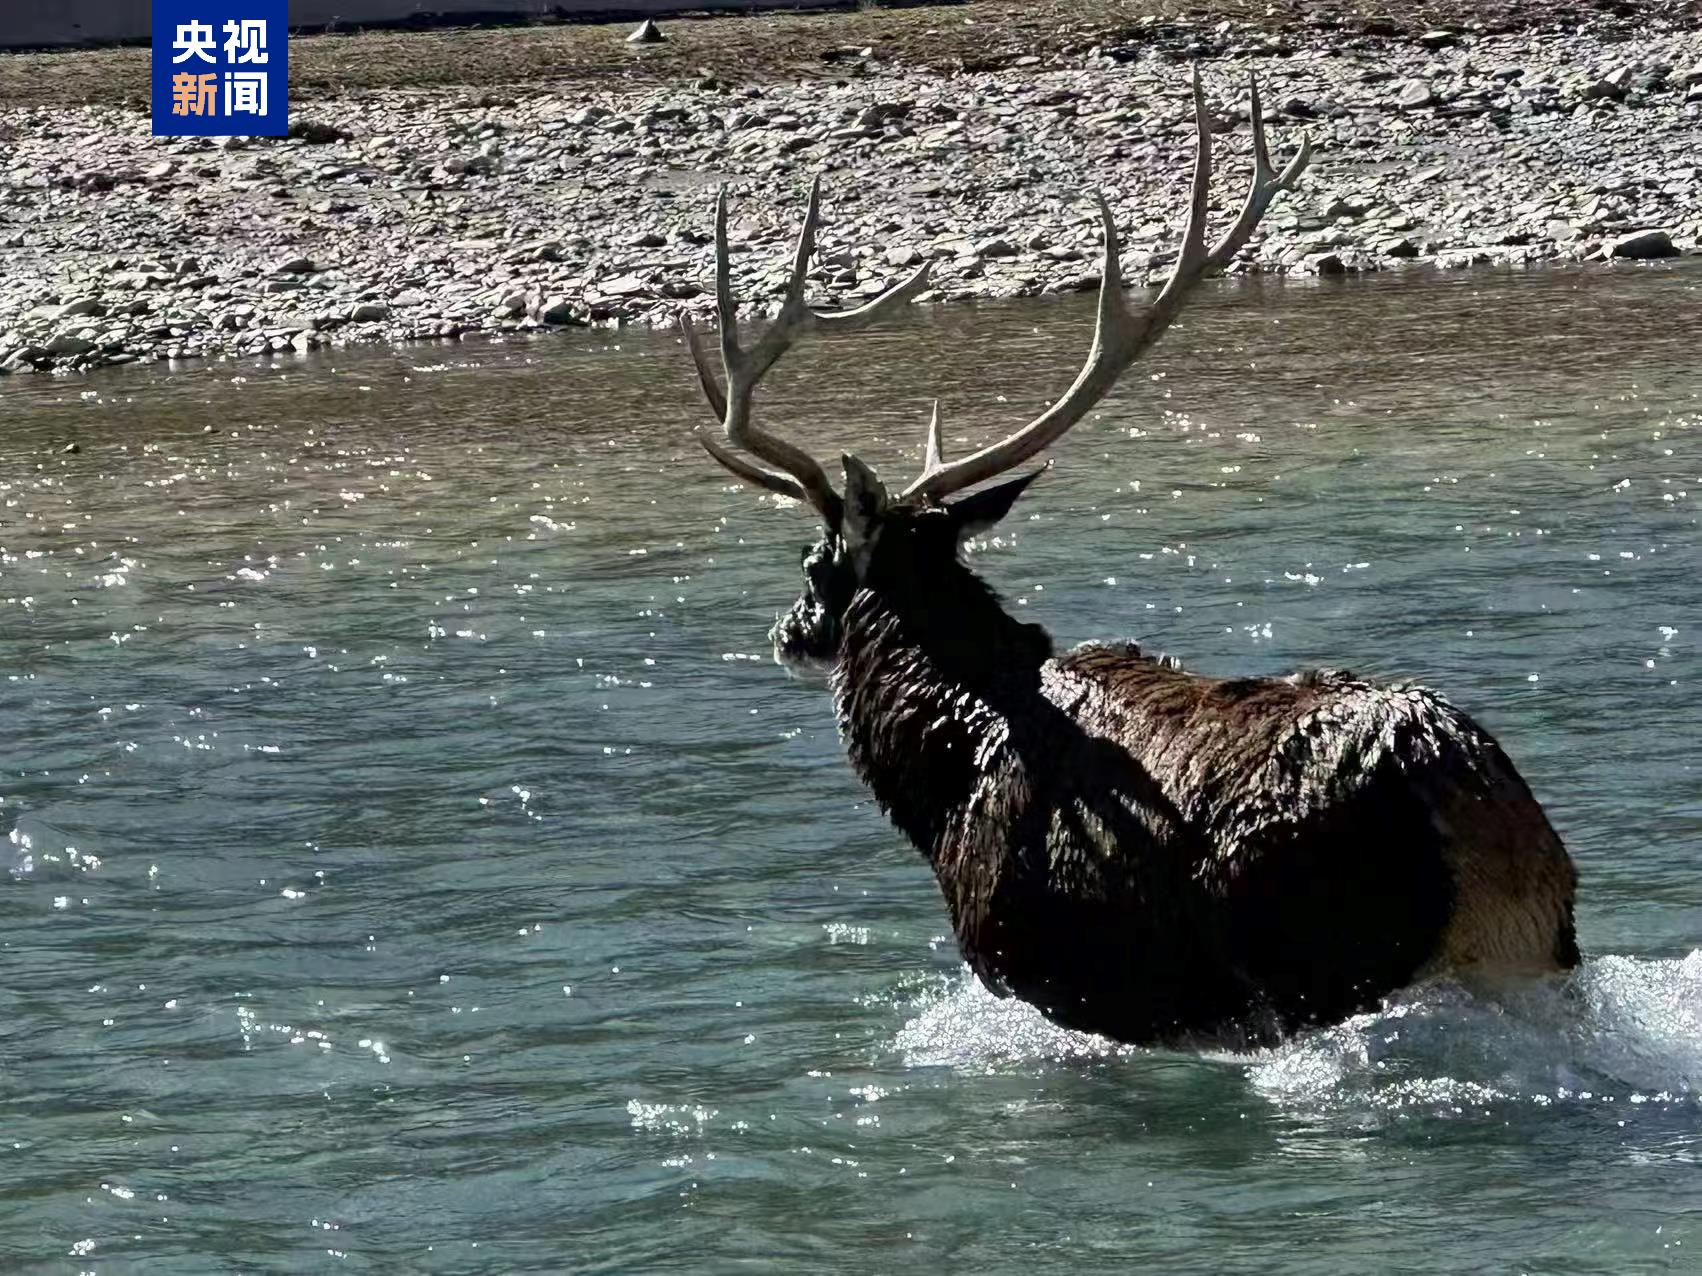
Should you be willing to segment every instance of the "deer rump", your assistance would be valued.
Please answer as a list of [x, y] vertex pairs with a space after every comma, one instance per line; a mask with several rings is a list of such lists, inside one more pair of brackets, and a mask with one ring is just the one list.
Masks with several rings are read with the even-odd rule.
[[1233, 1045], [1260, 1044], [1304, 1026], [1339, 1021], [1428, 973], [1536, 973], [1574, 966], [1573, 866], [1543, 811], [1493, 738], [1436, 694], [1420, 687], [1376, 685], [1330, 669], [1286, 678], [1216, 679], [1189, 674], [1128, 644], [1089, 644], [1042, 665], [1038, 698], [990, 733], [985, 715], [1002, 716], [997, 706], [979, 704], [981, 754], [970, 800], [937, 832], [931, 855], [965, 959], [989, 987], [1030, 1001], [1056, 1022], [1133, 1043], [1202, 1038]]

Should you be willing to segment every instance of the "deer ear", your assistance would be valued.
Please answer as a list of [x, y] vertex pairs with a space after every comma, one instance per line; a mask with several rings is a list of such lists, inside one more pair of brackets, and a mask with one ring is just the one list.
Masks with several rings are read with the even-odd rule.
[[872, 543], [888, 504], [888, 495], [884, 485], [872, 469], [853, 454], [845, 453], [842, 458], [845, 475], [844, 508], [840, 532], [848, 547], [854, 549]]
[[947, 511], [959, 540], [988, 530], [1003, 519], [1026, 489], [1047, 467], [1043, 467], [1028, 474], [973, 493], [948, 505]]

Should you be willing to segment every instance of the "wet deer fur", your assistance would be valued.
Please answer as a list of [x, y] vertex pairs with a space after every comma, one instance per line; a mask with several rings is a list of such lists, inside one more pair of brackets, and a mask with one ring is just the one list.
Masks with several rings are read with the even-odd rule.
[[1015, 620], [960, 557], [964, 540], [998, 523], [1036, 475], [946, 499], [1016, 466], [1057, 440], [1167, 326], [1194, 283], [1238, 252], [1271, 199], [1298, 179], [1306, 148], [1279, 174], [1270, 167], [1253, 85], [1254, 181], [1239, 220], [1210, 252], [1203, 246], [1210, 128], [1196, 76], [1197, 147], [1190, 219], [1170, 282], [1151, 305], [1132, 312], [1122, 297], [1115, 226], [1101, 202], [1105, 260], [1093, 353], [1070, 392], [1017, 433], [952, 464], [941, 455], [937, 408], [921, 477], [895, 497], [860, 459], [845, 456], [842, 494], [809, 455], [750, 423], [750, 390], [800, 331], [822, 323], [854, 327], [921, 291], [927, 268], [860, 310], [821, 316], [802, 305], [820, 192], [813, 189], [785, 306], [754, 350], [739, 347], [727, 273], [725, 191], [717, 206], [717, 285], [725, 391], [688, 322], [684, 329], [706, 393], [721, 415], [727, 443], [699, 434], [711, 455], [745, 481], [812, 504], [825, 532], [804, 558], [805, 592], [771, 632], [779, 661], [829, 671], [841, 733], [856, 772], [936, 873], [963, 957], [990, 987], [1025, 998], [1057, 1022], [1127, 1041], [1265, 1041], [1303, 1025], [1336, 1021], [1429, 973], [1527, 974], [1574, 966], [1573, 864], [1541, 808], [1498, 744], [1467, 716], [1424, 687], [1372, 683], [1332, 669], [1265, 679], [1200, 677], [1127, 643], [1091, 643], [1057, 656], [1044, 629]]

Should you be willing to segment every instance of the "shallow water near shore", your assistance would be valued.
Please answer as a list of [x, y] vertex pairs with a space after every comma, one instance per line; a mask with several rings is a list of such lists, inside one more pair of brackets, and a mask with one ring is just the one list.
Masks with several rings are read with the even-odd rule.
[[[1694, 1271], [1702, 1261], [1702, 589], [1702, 270], [1682, 268], [1219, 284], [1058, 452], [1057, 463], [975, 565], [1060, 642], [1129, 635], [1213, 674], [1330, 665], [1437, 685], [1499, 736], [1578, 859], [1583, 968], [1566, 983], [1487, 994], [1440, 984], [1260, 1054], [1130, 1049], [1057, 1029], [965, 976], [927, 868], [875, 811], [842, 759], [825, 693], [773, 667], [763, 634], [794, 595], [807, 518], [727, 483], [688, 438], [705, 411], [673, 337], [633, 332], [0, 382], [0, 1268], [9, 1271], [459, 1271], [979, 1270]], [[1067, 383], [1088, 346], [1092, 299], [917, 311], [863, 336], [799, 348], [761, 404], [822, 456], [851, 446], [891, 478], [914, 470], [930, 399], [941, 397], [949, 452], [1024, 420]]]

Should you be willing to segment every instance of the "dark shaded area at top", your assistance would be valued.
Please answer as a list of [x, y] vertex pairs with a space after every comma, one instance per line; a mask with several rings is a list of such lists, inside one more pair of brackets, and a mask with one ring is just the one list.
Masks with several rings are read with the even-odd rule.
[[[370, 29], [291, 40], [291, 93], [296, 102], [316, 96], [389, 88], [474, 87], [536, 90], [539, 86], [668, 84], [708, 77], [738, 84], [813, 78], [850, 78], [869, 73], [869, 64], [950, 72], [1004, 69], [1023, 58], [1079, 57], [1096, 47], [1114, 55], [1220, 56], [1248, 42], [1248, 27], [1266, 35], [1263, 52], [1472, 32], [1594, 29], [1636, 40], [1659, 28], [1686, 28], [1702, 22], [1702, 3], [1653, 0], [1439, 0], [1383, 5], [1327, 0], [1212, 0], [1062, 0], [1040, 5], [1003, 0], [902, 7], [883, 1], [879, 8], [666, 18], [667, 41], [629, 46], [624, 39], [632, 22], [513, 19], [473, 26], [465, 13], [441, 20], [455, 25], [435, 31]], [[0, 104], [32, 106], [99, 102], [147, 107], [149, 51], [136, 48], [0, 55]]]

